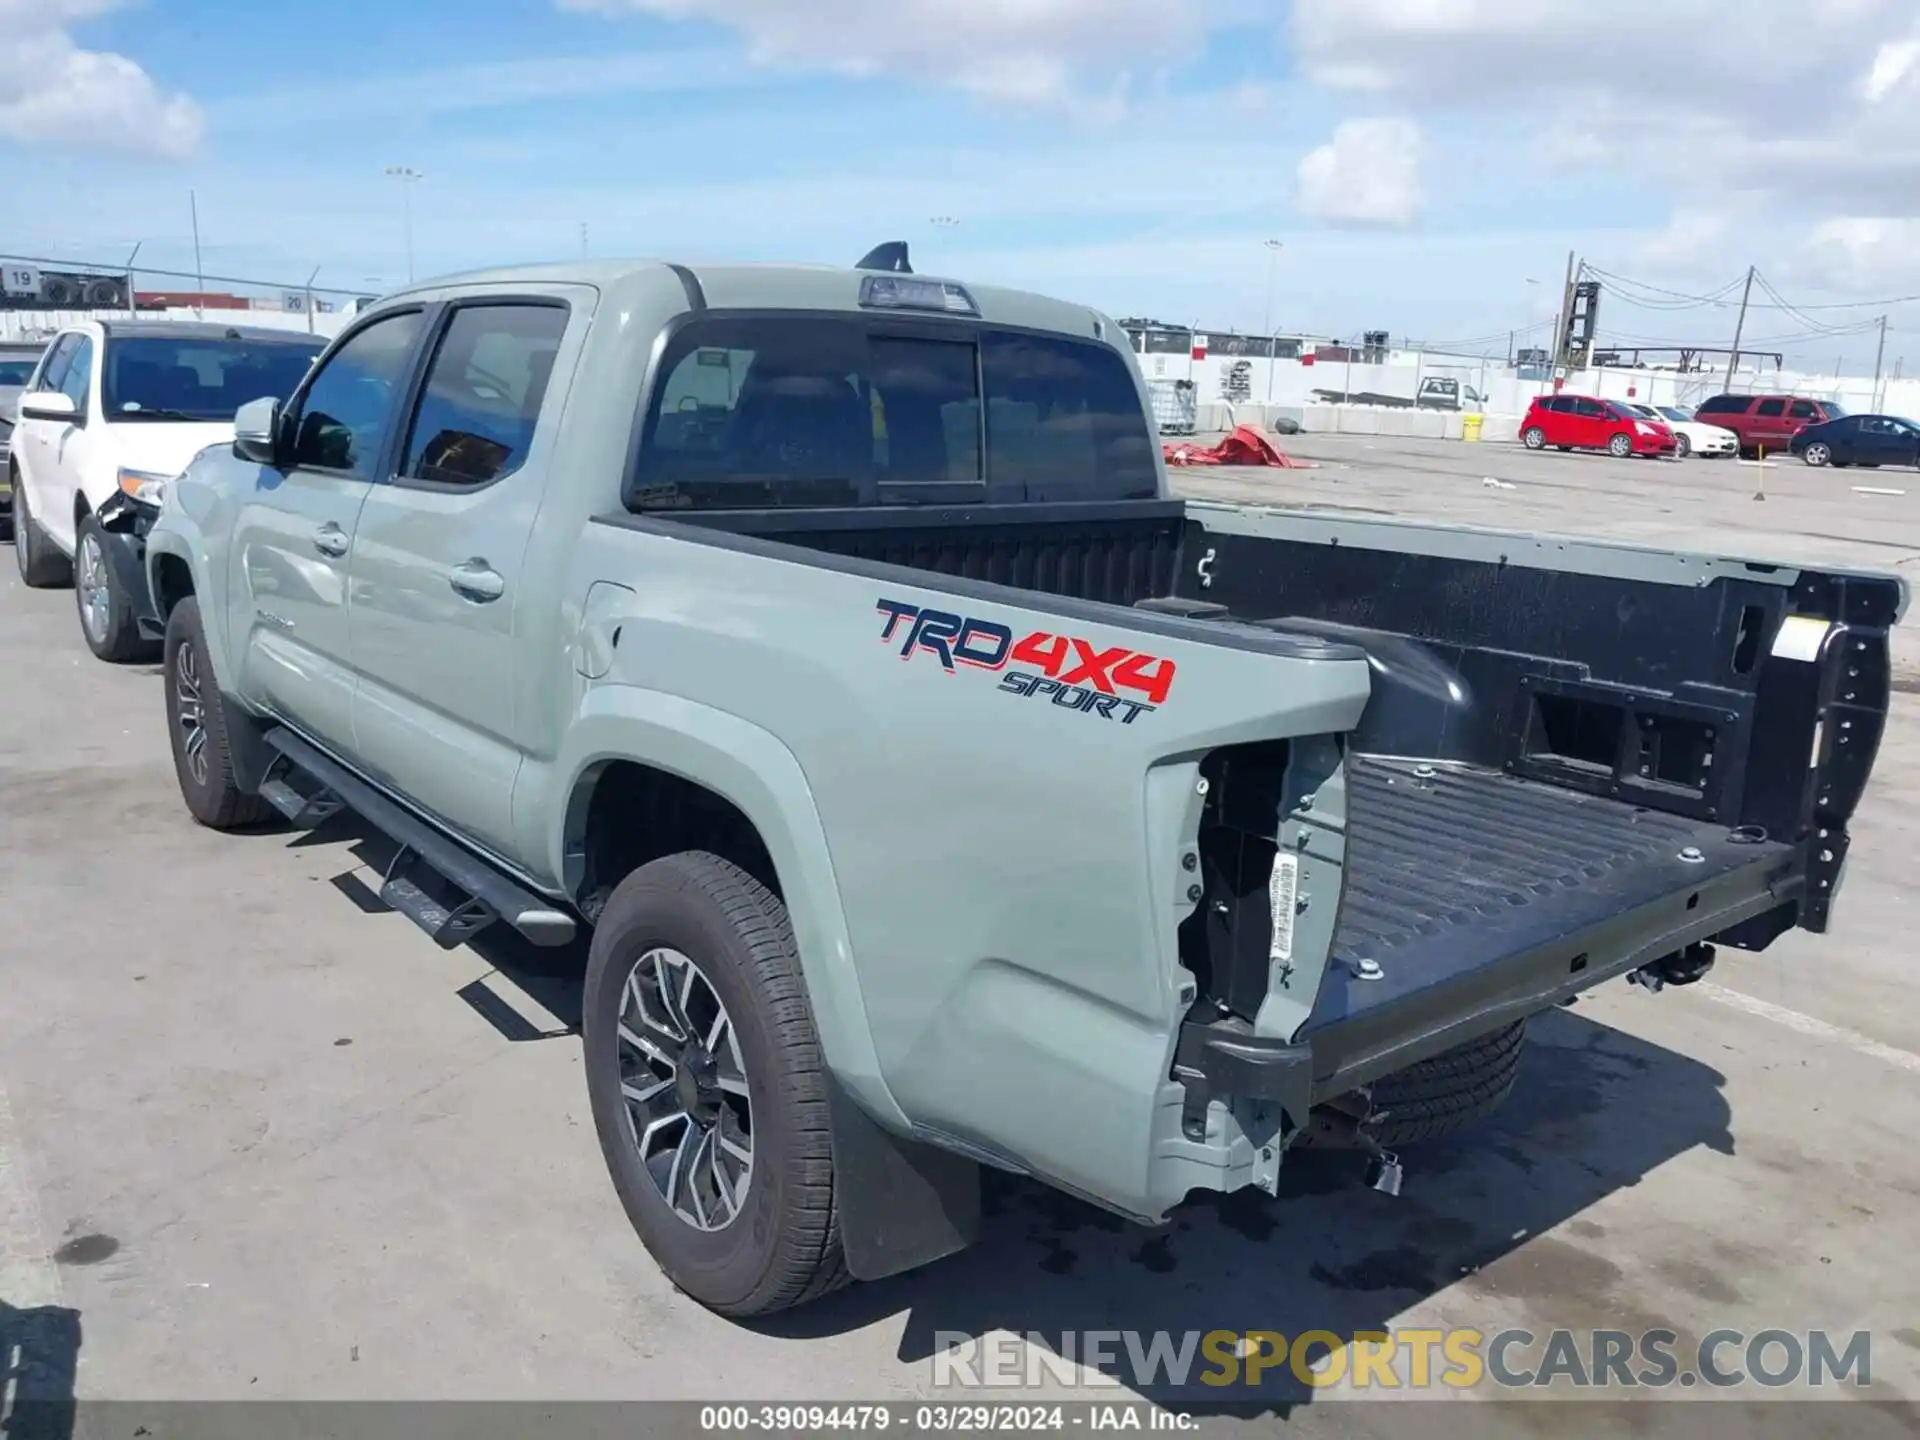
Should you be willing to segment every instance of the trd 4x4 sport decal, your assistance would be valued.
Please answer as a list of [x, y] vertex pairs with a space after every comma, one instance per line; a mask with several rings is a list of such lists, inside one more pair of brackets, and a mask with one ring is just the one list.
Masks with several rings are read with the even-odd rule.
[[884, 618], [880, 639], [884, 643], [898, 643], [902, 661], [922, 653], [931, 654], [950, 675], [963, 667], [1004, 673], [998, 689], [1017, 696], [1047, 700], [1062, 708], [1128, 724], [1166, 701], [1176, 674], [1175, 661], [1119, 647], [1103, 647], [1082, 638], [1037, 630], [1017, 640], [1013, 629], [995, 622], [920, 607], [911, 603], [881, 598], [875, 607]]

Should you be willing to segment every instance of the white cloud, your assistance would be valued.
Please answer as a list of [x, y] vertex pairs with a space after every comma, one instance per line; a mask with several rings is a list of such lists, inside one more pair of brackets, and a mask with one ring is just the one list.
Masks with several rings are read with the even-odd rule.
[[197, 105], [185, 94], [165, 95], [140, 66], [123, 55], [80, 48], [68, 27], [114, 7], [118, 0], [0, 0], [0, 136], [51, 141], [76, 149], [96, 149], [175, 157], [191, 152], [200, 140], [204, 123]]
[[1784, 273], [1809, 286], [1840, 293], [1920, 292], [1920, 218], [1844, 216], [1831, 218], [1818, 224], [1789, 258]]
[[1911, 0], [1618, 0], [1606, 10], [1531, 0], [1295, 0], [1290, 33], [1305, 74], [1322, 85], [1395, 101], [1421, 114], [1444, 108], [1511, 125], [1517, 115], [1536, 131], [1541, 161], [1568, 167], [1601, 167], [1667, 184], [1691, 209], [1735, 211], [1763, 201], [1785, 202], [1812, 221], [1839, 215], [1920, 216], [1920, 19]]
[[563, 8], [610, 13], [642, 13], [670, 20], [711, 22], [740, 33], [755, 64], [821, 69], [857, 77], [889, 74], [953, 85], [992, 100], [1032, 105], [1061, 105], [1103, 117], [1120, 110], [1132, 75], [1179, 62], [1196, 53], [1212, 11], [1212, 0], [811, 0], [557, 0]]
[[1417, 217], [1421, 201], [1419, 166], [1423, 140], [1417, 126], [1403, 117], [1381, 117], [1343, 121], [1329, 142], [1304, 155], [1298, 166], [1299, 206], [1307, 214], [1339, 225], [1406, 226]]

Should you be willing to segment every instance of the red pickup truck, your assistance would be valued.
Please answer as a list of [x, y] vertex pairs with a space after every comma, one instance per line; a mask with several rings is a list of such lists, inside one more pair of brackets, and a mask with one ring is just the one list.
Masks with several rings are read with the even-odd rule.
[[1695, 419], [1735, 432], [1743, 455], [1786, 450], [1793, 436], [1807, 426], [1843, 417], [1845, 411], [1834, 402], [1789, 395], [1753, 395], [1723, 394], [1711, 398], [1697, 408]]

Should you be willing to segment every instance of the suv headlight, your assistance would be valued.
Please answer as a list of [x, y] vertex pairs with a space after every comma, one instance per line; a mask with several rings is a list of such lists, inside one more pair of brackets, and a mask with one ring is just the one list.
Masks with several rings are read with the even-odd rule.
[[158, 507], [164, 506], [172, 477], [168, 475], [124, 468], [119, 469], [117, 479], [119, 489], [133, 499]]

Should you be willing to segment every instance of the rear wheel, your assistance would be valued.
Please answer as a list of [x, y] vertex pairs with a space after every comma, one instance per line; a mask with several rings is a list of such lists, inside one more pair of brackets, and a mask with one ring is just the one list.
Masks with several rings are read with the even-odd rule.
[[1533, 426], [1526, 429], [1522, 436], [1522, 440], [1525, 447], [1531, 450], [1542, 450], [1546, 444], [1546, 437], [1542, 428], [1537, 426]]
[[1623, 432], [1612, 436], [1608, 442], [1607, 448], [1609, 453], [1616, 458], [1628, 458], [1632, 453], [1632, 438]]
[[1690, 438], [1683, 434], [1676, 434], [1676, 448], [1675, 452], [1676, 458], [1684, 460], [1690, 456], [1692, 449]]
[[58, 551], [30, 511], [27, 495], [16, 468], [13, 487], [14, 543], [16, 562], [23, 583], [32, 588], [56, 588], [71, 582], [72, 564]]
[[619, 884], [596, 923], [585, 985], [583, 1034], [589, 1098], [604, 1157], [628, 1218], [669, 1280], [704, 1305], [728, 1316], [760, 1316], [802, 1303], [845, 1283], [845, 1272], [830, 1139], [826, 1074], [785, 906], [765, 885], [729, 861], [707, 852], [685, 852], [643, 866]]
[[1804, 464], [1814, 467], [1824, 467], [1832, 462], [1832, 450], [1825, 442], [1814, 442], [1806, 446], [1802, 456]]

